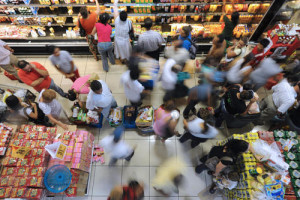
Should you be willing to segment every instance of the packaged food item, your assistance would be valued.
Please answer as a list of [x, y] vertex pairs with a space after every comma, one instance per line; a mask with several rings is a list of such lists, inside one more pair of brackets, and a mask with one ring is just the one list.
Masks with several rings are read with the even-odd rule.
[[28, 167], [18, 167], [17, 170], [16, 176], [20, 177], [24, 177], [28, 175], [29, 169]]
[[29, 132], [31, 133], [27, 133], [25, 139], [28, 140], [37, 140], [38, 138], [39, 133], [37, 132]]
[[5, 166], [16, 167], [19, 159], [17, 158], [5, 157], [2, 161], [2, 165]]
[[31, 160], [32, 159], [26, 158], [28, 159], [23, 158], [25, 159], [19, 159], [18, 164], [17, 162], [17, 167], [25, 167], [30, 166]]
[[11, 194], [12, 188], [13, 187], [0, 187], [0, 198], [9, 198]]
[[10, 197], [13, 198], [24, 198], [27, 188], [23, 187], [25, 188], [14, 188], [12, 189]]
[[5, 176], [4, 178], [3, 175], [0, 179], [0, 187], [4, 187], [8, 186], [9, 178], [9, 176]]
[[20, 132], [26, 133], [32, 131], [32, 126], [30, 125], [22, 125], [20, 129]]
[[28, 176], [43, 176], [46, 170], [46, 168], [44, 167], [31, 167], [29, 170]]
[[30, 166], [35, 167], [41, 167], [45, 165], [45, 159], [43, 158], [37, 157], [34, 159], [32, 159]]
[[27, 178], [31, 181], [29, 181], [29, 186], [34, 187], [43, 187], [43, 177], [40, 177], [35, 176]]
[[32, 131], [43, 132], [45, 131], [45, 126], [38, 125], [35, 125], [32, 127]]
[[15, 135], [15, 139], [20, 140], [21, 139], [25, 139], [27, 134], [25, 133], [18, 133]]
[[68, 189], [67, 187], [66, 194], [69, 198], [70, 197], [75, 197], [77, 193], [77, 187], [69, 187]]
[[7, 176], [14, 175], [16, 172], [17, 168], [13, 167], [4, 167], [2, 171], [1, 176]]
[[14, 187], [26, 187], [28, 184], [28, 180], [30, 180], [26, 177], [18, 177], [18, 179], [16, 179], [14, 183]]
[[25, 198], [32, 199], [42, 199], [43, 189], [29, 188], [31, 189], [28, 189], [25, 195]]

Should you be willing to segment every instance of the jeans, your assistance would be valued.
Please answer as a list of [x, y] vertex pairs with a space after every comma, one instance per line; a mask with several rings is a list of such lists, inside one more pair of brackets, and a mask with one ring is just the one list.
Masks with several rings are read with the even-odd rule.
[[66, 97], [67, 95], [59, 86], [54, 83], [53, 79], [51, 79], [51, 83], [48, 89], [51, 89], [55, 91], [60, 95], [63, 97]]
[[99, 42], [97, 46], [98, 48], [98, 50], [101, 56], [103, 68], [107, 73], [109, 68], [107, 57], [109, 58], [110, 63], [114, 65], [115, 63], [115, 61], [113, 53], [113, 47], [112, 42]]

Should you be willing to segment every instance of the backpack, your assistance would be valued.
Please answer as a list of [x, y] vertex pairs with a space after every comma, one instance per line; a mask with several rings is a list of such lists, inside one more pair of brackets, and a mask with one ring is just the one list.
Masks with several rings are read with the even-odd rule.
[[189, 50], [190, 59], [193, 59], [193, 61], [196, 57], [197, 50], [198, 48], [195, 41], [196, 40], [192, 40], [188, 38], [187, 39], [191, 44], [191, 46]]
[[79, 33], [81, 37], [86, 37], [86, 35], [87, 35], [85, 30], [82, 26], [80, 21], [80, 17], [78, 20], [79, 26]]

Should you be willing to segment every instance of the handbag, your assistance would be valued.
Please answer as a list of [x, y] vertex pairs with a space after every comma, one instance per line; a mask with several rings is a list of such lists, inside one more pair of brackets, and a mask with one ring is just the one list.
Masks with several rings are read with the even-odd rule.
[[79, 29], [79, 33], [81, 37], [86, 37], [86, 35], [87, 35], [85, 30], [82, 26], [81, 21], [80, 23], [80, 18], [78, 19]]
[[135, 38], [133, 28], [131, 23], [130, 22], [129, 20], [128, 22], [129, 30], [128, 35], [129, 33], [130, 40], [134, 41]]

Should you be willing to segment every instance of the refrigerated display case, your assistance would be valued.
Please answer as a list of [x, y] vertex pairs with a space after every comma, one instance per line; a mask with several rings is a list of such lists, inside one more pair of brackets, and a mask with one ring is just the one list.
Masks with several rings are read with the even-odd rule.
[[[87, 6], [89, 11], [95, 9], [95, 5], [94, 0], [66, 0], [62, 1], [58, 0], [0, 0], [0, 38], [6, 41], [14, 48], [16, 53], [41, 53], [45, 52], [45, 45], [49, 44], [53, 44], [67, 48], [73, 53], [89, 52], [86, 39], [81, 37], [76, 26], [80, 7]], [[176, 38], [181, 27], [190, 24], [193, 28], [192, 35], [198, 43], [200, 53], [205, 53], [210, 47], [212, 38], [216, 35], [221, 33], [224, 26], [222, 14], [222, 10], [223, 4], [222, 0], [124, 0], [119, 3], [119, 9], [128, 11], [128, 17], [133, 21], [136, 37], [146, 30], [142, 26], [143, 22], [146, 17], [152, 18], [155, 22], [154, 29], [160, 32], [169, 41]], [[246, 36], [250, 37], [254, 32], [257, 36], [263, 33], [262, 29], [258, 29], [259, 26], [265, 27], [269, 22], [262, 20], [271, 12], [269, 8], [273, 8], [272, 13], [277, 12], [280, 8], [285, 0], [256, 0], [252, 1], [238, 0], [235, 6], [240, 15], [240, 24], [237, 25], [234, 31], [236, 37]], [[113, 0], [103, 0], [100, 4], [101, 12], [106, 12], [113, 15]], [[225, 7], [226, 15], [230, 16], [232, 12], [232, 4], [227, 0]], [[111, 25], [114, 26], [114, 21], [112, 16]]]

